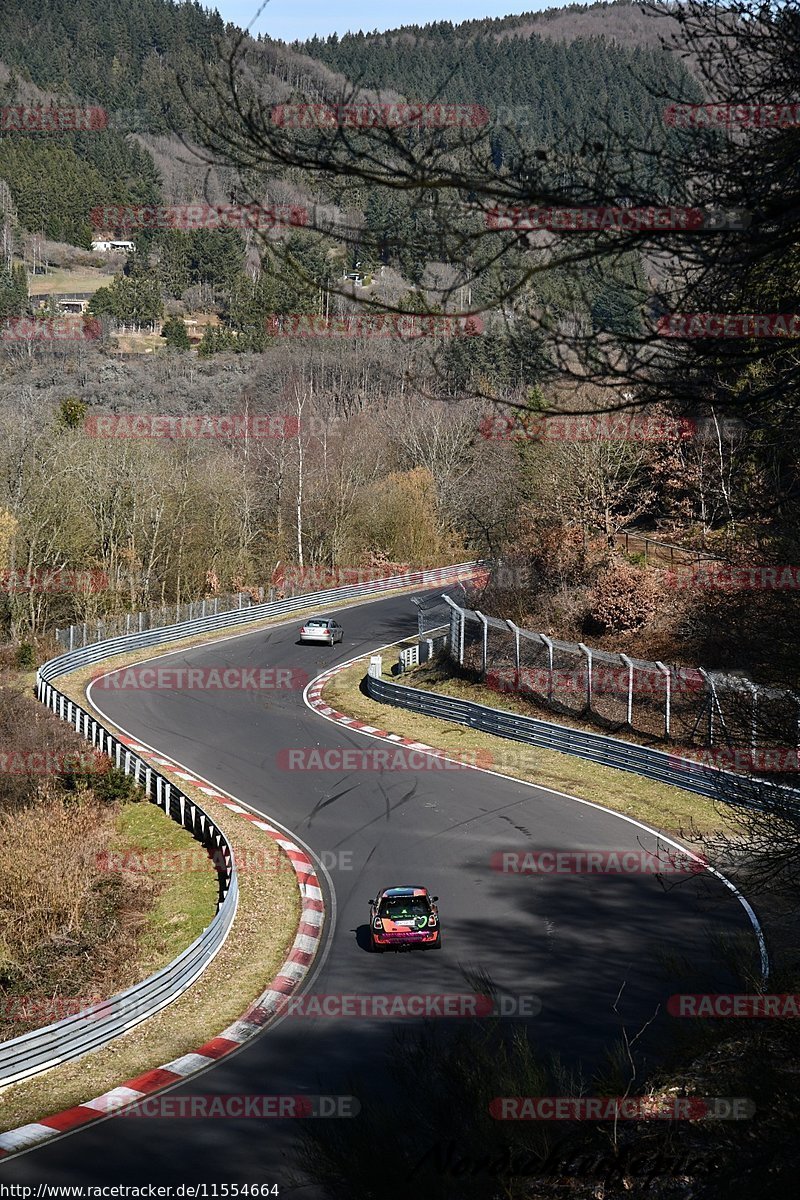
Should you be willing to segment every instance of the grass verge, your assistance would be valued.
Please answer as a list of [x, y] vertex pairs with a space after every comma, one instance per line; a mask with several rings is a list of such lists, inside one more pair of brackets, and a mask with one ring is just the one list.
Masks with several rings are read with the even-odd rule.
[[215, 916], [218, 893], [218, 879], [212, 861], [188, 831], [166, 817], [163, 810], [148, 802], [129, 803], [124, 804], [118, 815], [116, 835], [110, 850], [121, 854], [122, 875], [145, 880], [157, 893], [138, 941], [134, 978], [142, 979], [167, 964], [195, 940]]

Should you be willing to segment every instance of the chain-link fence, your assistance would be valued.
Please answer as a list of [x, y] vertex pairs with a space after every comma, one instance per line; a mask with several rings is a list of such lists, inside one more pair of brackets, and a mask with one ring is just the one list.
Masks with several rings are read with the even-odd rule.
[[611, 653], [519, 628], [516, 624], [461, 607], [450, 599], [449, 653], [454, 661], [472, 671], [496, 692], [519, 695], [537, 705], [614, 730], [632, 730], [649, 738], [698, 747], [713, 748], [716, 765], [730, 765], [770, 773], [797, 773], [800, 742], [800, 695], [792, 691], [758, 686], [745, 677], [638, 659], [622, 653]]
[[450, 625], [450, 608], [444, 597], [447, 596], [455, 602], [463, 604], [466, 598], [466, 590], [463, 584], [459, 583], [451, 587], [444, 589], [442, 593], [433, 596], [421, 597], [411, 597], [411, 602], [417, 608], [418, 628], [419, 637]]
[[[63, 649], [69, 651], [112, 638], [134, 634], [182, 623], [234, 609], [246, 609], [264, 600], [264, 588], [257, 591], [261, 599], [253, 599], [249, 593], [238, 593], [178, 604], [161, 606], [145, 611], [124, 613], [91, 622], [86, 622], [56, 630], [56, 640]], [[268, 600], [272, 602], [274, 589], [269, 589]]]

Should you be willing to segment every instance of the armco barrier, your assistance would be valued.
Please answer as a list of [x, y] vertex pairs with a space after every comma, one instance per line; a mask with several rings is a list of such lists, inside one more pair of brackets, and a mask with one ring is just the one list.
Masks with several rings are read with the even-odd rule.
[[53, 686], [52, 681], [79, 668], [100, 662], [117, 654], [167, 643], [178, 639], [347, 600], [410, 587], [434, 585], [469, 575], [477, 563], [464, 563], [449, 567], [415, 572], [237, 610], [92, 644], [48, 661], [37, 671], [36, 692], [39, 699], [136, 780], [151, 800], [215, 854], [220, 886], [218, 911], [210, 924], [182, 954], [145, 980], [87, 1010], [0, 1044], [0, 1085], [8, 1085], [95, 1050], [150, 1017], [181, 995], [202, 974], [222, 945], [231, 927], [238, 900], [238, 884], [232, 848], [209, 815], [169, 780], [124, 745], [93, 716]]
[[766, 781], [707, 766], [679, 756], [603, 735], [559, 725], [536, 718], [397, 684], [380, 677], [377, 658], [374, 668], [371, 663], [366, 682], [368, 696], [374, 700], [467, 726], [486, 733], [587, 759], [602, 765], [638, 774], [724, 803], [770, 811], [778, 815], [783, 811], [796, 815], [800, 792]]

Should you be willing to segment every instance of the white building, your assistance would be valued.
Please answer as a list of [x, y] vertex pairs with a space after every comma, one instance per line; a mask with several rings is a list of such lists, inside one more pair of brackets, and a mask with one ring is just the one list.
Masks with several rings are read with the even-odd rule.
[[135, 250], [135, 243], [131, 241], [111, 240], [98, 240], [91, 243], [93, 251], [98, 252], [120, 251], [129, 252]]

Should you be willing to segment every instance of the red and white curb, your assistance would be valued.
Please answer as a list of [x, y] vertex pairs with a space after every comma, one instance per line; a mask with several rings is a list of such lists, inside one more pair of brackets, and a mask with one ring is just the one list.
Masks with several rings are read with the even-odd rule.
[[452, 759], [452, 752], [395, 734], [346, 715], [332, 708], [322, 697], [322, 692], [327, 683], [337, 674], [353, 665], [359, 659], [354, 659], [333, 668], [314, 678], [303, 693], [308, 706], [322, 716], [331, 721], [375, 738], [384, 740], [403, 747], [438, 757]]
[[204, 794], [253, 824], [278, 844], [292, 863], [302, 898], [301, 918], [291, 951], [274, 979], [239, 1019], [196, 1050], [117, 1086], [100, 1096], [37, 1121], [0, 1134], [0, 1160], [19, 1154], [75, 1129], [98, 1120], [145, 1097], [188, 1078], [236, 1050], [261, 1031], [279, 1011], [307, 974], [320, 944], [325, 914], [322, 893], [314, 864], [308, 854], [267, 821], [251, 813], [165, 757], [131, 738], [119, 737], [120, 741], [130, 749], [182, 782], [194, 785]]

